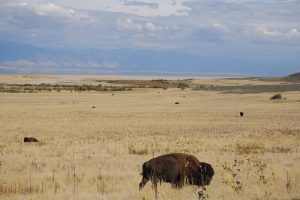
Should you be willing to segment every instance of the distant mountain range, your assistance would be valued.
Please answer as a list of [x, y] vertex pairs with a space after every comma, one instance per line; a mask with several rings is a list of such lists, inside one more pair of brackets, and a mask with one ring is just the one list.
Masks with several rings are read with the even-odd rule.
[[224, 57], [200, 56], [174, 51], [142, 49], [115, 49], [111, 50], [93, 49], [54, 48], [43, 47], [39, 47], [28, 44], [23, 44], [5, 41], [0, 41], [0, 74], [8, 73], [13, 74], [115, 74], [138, 75], [154, 75], [197, 76], [271, 76], [286, 75], [299, 70], [298, 66], [290, 66], [289, 70], [285, 70], [285, 74], [281, 73], [285, 66], [279, 63], [271, 63], [259, 61], [254, 61], [240, 58]]

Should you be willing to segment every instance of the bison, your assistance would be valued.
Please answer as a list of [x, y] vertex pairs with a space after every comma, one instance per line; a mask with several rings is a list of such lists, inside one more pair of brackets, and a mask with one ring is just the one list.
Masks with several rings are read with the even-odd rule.
[[180, 188], [185, 185], [195, 185], [200, 186], [209, 185], [211, 181], [214, 174], [214, 168], [209, 164], [204, 162], [200, 162], [195, 156], [182, 153], [173, 153], [171, 154], [163, 155], [152, 159], [144, 163], [142, 167], [142, 180], [139, 185], [139, 188], [142, 189], [150, 179], [152, 183], [157, 197], [157, 182], [164, 182], [171, 183], [172, 186], [176, 188]]
[[244, 115], [244, 113], [242, 112], [240, 112], [240, 116], [243, 117]]
[[39, 140], [35, 139], [37, 138], [29, 137], [24, 137], [24, 142], [39, 142]]

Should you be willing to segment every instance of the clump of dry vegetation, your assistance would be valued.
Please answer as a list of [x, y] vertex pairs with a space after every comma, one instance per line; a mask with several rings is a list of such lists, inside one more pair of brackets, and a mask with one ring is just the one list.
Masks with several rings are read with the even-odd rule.
[[207, 190], [205, 186], [202, 186], [200, 190], [200, 191], [197, 192], [197, 199], [200, 200], [206, 200], [210, 199], [210, 197], [208, 193], [207, 194]]
[[277, 94], [273, 96], [269, 99], [273, 100], [278, 99], [282, 99], [282, 95], [281, 94]]
[[[179, 88], [183, 90], [184, 89], [189, 88], [189, 84], [190, 84], [192, 80], [191, 79], [183, 80], [169, 80], [161, 79], [158, 79], [154, 80], [106, 80], [105, 82], [112, 84], [127, 85], [136, 88], [160, 88], [164, 89], [173, 88]], [[103, 82], [103, 80], [98, 80], [99, 82]]]
[[236, 149], [239, 154], [243, 154], [258, 153], [264, 153], [266, 150], [263, 144], [257, 141], [253, 142], [244, 143], [242, 142], [237, 144]]
[[189, 88], [189, 84], [192, 80], [177, 80], [172, 81], [161, 79], [155, 80], [100, 80], [96, 80], [96, 82], [101, 82], [108, 83], [108, 85], [96, 84], [48, 84], [44, 83], [36, 84], [32, 84], [28, 83], [24, 84], [14, 84], [0, 83], [0, 92], [11, 93], [35, 93], [45, 91], [49, 92], [50, 91], [54, 91], [58, 92], [63, 91], [74, 91], [78, 92], [89, 91], [130, 91], [134, 88], [160, 88], [164, 89], [173, 88], [179, 88], [183, 90]]
[[147, 155], [149, 153], [147, 148], [145, 147], [140, 148], [132, 144], [128, 147], [128, 153], [130, 154], [143, 155]]
[[189, 88], [189, 84], [185, 82], [179, 82], [177, 86], [179, 88], [182, 90], [187, 89], [185, 88]]
[[0, 84], [0, 92], [11, 93], [35, 93], [45, 91], [43, 92], [56, 91], [58, 92], [63, 91], [74, 91], [78, 92], [89, 91], [128, 91], [132, 90], [132, 87], [116, 86], [106, 86], [108, 85], [103, 86], [102, 84], [94, 85], [89, 85], [85, 84], [79, 85], [74, 85], [54, 84], [47, 84], [43, 83], [39, 84], [2, 84], [4, 83]]

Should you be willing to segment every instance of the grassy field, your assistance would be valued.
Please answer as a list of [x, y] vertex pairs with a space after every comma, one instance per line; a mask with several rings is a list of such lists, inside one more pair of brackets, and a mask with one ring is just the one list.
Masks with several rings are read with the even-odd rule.
[[[89, 91], [79, 92], [63, 90], [58, 91], [43, 91], [36, 93], [0, 93], [0, 199], [25, 200], [80, 199], [154, 199], [154, 193], [149, 182], [142, 191], [138, 191], [138, 185], [141, 180], [141, 164], [154, 156], [172, 152], [183, 152], [194, 154], [201, 161], [211, 163], [215, 170], [215, 175], [210, 185], [206, 187], [205, 195], [199, 197], [198, 192], [200, 188], [188, 186], [178, 190], [171, 188], [170, 184], [163, 184], [158, 188], [160, 199], [172, 200], [181, 199], [228, 199], [284, 199], [295, 200], [300, 198], [300, 91], [280, 92], [287, 99], [277, 100], [269, 100], [275, 93], [250, 93], [244, 94], [184, 89], [174, 87], [166, 89], [154, 88], [134, 88], [130, 91], [109, 91]], [[25, 144], [22, 139], [26, 136], [36, 137], [42, 142], [35, 144]], [[230, 85], [243, 84], [237, 80], [218, 80], [218, 85]], [[194, 80], [194, 83], [213, 84], [214, 80]], [[244, 83], [258, 85], [271, 83], [252, 80]], [[241, 110], [246, 114], [242, 119], [238, 114]], [[14, 83], [11, 77], [9, 84]]]

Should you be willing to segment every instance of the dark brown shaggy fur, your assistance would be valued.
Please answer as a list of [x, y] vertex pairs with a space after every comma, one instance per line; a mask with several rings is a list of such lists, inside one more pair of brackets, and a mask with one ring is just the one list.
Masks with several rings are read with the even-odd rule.
[[171, 154], [163, 155], [152, 159], [144, 163], [142, 167], [142, 174], [143, 178], [139, 185], [141, 190], [150, 179], [155, 189], [156, 196], [157, 194], [157, 182], [164, 182], [171, 183], [174, 188], [179, 188], [185, 185], [196, 185], [201, 186], [210, 184], [211, 181], [214, 174], [214, 170], [210, 164], [199, 161], [195, 156], [182, 153], [173, 153]]
[[24, 142], [39, 142], [39, 140], [35, 139], [37, 138], [29, 137], [24, 137]]

